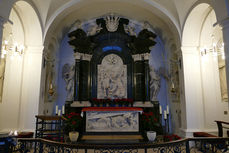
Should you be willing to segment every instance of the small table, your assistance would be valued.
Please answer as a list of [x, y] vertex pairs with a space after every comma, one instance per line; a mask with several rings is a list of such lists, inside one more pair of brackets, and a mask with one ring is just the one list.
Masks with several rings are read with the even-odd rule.
[[64, 139], [63, 122], [64, 118], [61, 116], [52, 116], [40, 115], [36, 115], [36, 125], [35, 138], [43, 138], [58, 141], [63, 141]]

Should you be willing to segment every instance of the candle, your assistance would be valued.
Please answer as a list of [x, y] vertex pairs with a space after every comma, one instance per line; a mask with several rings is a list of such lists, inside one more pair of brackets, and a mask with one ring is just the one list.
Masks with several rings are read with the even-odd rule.
[[65, 106], [63, 104], [62, 109], [62, 114], [65, 114]]
[[167, 114], [169, 114], [169, 106], [167, 104]]
[[173, 90], [175, 87], [175, 86], [173, 82], [172, 82], [171, 86]]
[[54, 113], [58, 114], [58, 105], [56, 105], [56, 112]]
[[167, 112], [168, 111], [164, 110], [164, 118], [166, 121], [167, 117]]
[[162, 113], [162, 108], [160, 104], [159, 109], [160, 116]]
[[50, 83], [50, 89], [53, 89], [52, 83]]
[[61, 114], [61, 110], [58, 110], [58, 116], [62, 115]]

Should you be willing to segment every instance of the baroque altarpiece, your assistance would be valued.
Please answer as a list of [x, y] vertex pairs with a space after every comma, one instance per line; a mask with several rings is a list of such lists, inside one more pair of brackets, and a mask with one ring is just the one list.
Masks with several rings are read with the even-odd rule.
[[[66, 104], [66, 111], [76, 110], [81, 111], [85, 108], [97, 106], [99, 100], [108, 103], [103, 103], [103, 108], [110, 108], [110, 106], [117, 106], [114, 101], [132, 101], [124, 108], [131, 111], [131, 108], [154, 109], [155, 113], [158, 113], [158, 103], [156, 97], [160, 88], [160, 79], [149, 65], [150, 48], [157, 43], [153, 40], [157, 37], [153, 32], [146, 28], [143, 28], [137, 35], [134, 31], [133, 27], [130, 26], [128, 19], [112, 15], [110, 15], [103, 18], [96, 19], [94, 26], [88, 30], [84, 30], [78, 23], [78, 27], [68, 34], [69, 39], [69, 43], [74, 49], [75, 65], [71, 67], [72, 71], [71, 75], [75, 77], [68, 82], [69, 88]], [[120, 130], [124, 132], [139, 132], [139, 120], [135, 113], [141, 110], [135, 109], [136, 110], [128, 114], [124, 113], [118, 114], [115, 112], [112, 114], [103, 113], [94, 111], [87, 114], [86, 122], [92, 121], [92, 124], [85, 123], [84, 131], [89, 132], [119, 132]], [[116, 129], [109, 128], [109, 120], [111, 116], [130, 117], [133, 125], [126, 130], [121, 130], [124, 126], [117, 125]], [[122, 118], [113, 118], [112, 120], [113, 128], [115, 125], [115, 120], [122, 120]], [[103, 125], [103, 121], [107, 124], [103, 127], [99, 127], [99, 126]], [[100, 117], [100, 120], [95, 117], [96, 116]], [[97, 128], [95, 125], [99, 124]]]

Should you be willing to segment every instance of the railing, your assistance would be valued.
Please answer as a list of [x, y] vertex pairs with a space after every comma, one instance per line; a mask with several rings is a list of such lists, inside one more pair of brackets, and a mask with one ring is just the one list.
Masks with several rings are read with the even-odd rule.
[[229, 153], [229, 138], [188, 138], [180, 140], [169, 142], [162, 143], [146, 142], [126, 142], [122, 143], [112, 142], [101, 143], [99, 142], [88, 142], [66, 143], [56, 142], [38, 138], [35, 139], [31, 138], [22, 138], [18, 140], [18, 144], [14, 148], [12, 152], [29, 153], [89, 153], [87, 152], [101, 153], [149, 153], [147, 152], [154, 153], [196, 153], [202, 152], [207, 153], [205, 152], [218, 153]]

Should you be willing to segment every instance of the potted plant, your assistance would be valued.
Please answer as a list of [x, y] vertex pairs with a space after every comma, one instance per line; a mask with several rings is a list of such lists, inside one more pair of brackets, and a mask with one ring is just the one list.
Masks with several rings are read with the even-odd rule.
[[162, 126], [159, 120], [159, 116], [158, 118], [153, 112], [143, 112], [141, 116], [142, 130], [145, 134], [146, 133], [147, 138], [151, 141], [152, 141], [157, 137], [155, 136], [163, 133]]
[[80, 114], [78, 113], [72, 112], [70, 113], [65, 115], [64, 117], [65, 121], [64, 126], [65, 124], [65, 132], [68, 133], [69, 133], [69, 137], [72, 142], [77, 141], [79, 134], [79, 133], [82, 123], [83, 120]]

